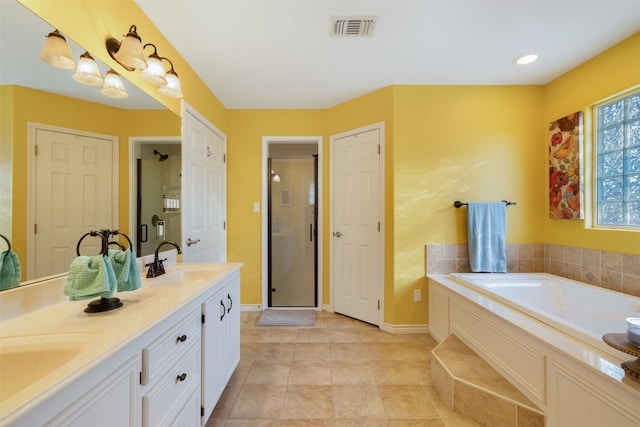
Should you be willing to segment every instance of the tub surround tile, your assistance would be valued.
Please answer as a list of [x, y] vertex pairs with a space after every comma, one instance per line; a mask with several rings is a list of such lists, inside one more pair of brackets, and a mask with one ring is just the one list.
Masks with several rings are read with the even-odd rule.
[[[507, 272], [512, 273], [545, 272], [609, 289], [637, 296], [640, 292], [640, 256], [613, 252], [551, 244], [507, 244]], [[470, 272], [467, 245], [428, 244], [426, 250], [428, 255], [426, 261], [426, 274], [436, 274], [465, 273]]]
[[626, 274], [640, 276], [640, 256], [628, 254], [623, 254], [623, 273]]
[[452, 334], [432, 350], [432, 361], [431, 378], [433, 385], [445, 404], [455, 412], [466, 416], [484, 425], [524, 427], [544, 425], [544, 413], [537, 408], [534, 404], [456, 336]]

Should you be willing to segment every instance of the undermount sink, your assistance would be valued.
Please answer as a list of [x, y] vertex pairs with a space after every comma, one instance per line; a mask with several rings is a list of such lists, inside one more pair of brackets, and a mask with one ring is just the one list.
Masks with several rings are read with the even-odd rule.
[[90, 337], [96, 334], [84, 333], [59, 333], [4, 337], [0, 337], [0, 377], [2, 381], [0, 388], [0, 402], [8, 399], [78, 357], [91, 343]]
[[187, 284], [196, 284], [211, 281], [214, 273], [221, 271], [222, 267], [218, 267], [210, 265], [205, 266], [199, 266], [196, 264], [181, 264], [180, 267], [168, 271], [164, 274], [153, 278], [145, 278], [146, 283], [153, 285], [164, 285]]

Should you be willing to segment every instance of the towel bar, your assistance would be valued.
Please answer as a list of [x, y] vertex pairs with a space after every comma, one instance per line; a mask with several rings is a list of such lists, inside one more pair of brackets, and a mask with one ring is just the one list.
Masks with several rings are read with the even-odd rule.
[[[468, 203], [464, 203], [458, 200], [454, 202], [454, 206], [457, 208], [459, 208], [462, 206], [468, 206]], [[510, 202], [506, 200], [501, 200], [507, 205], [505, 206], [516, 205], [516, 202]]]

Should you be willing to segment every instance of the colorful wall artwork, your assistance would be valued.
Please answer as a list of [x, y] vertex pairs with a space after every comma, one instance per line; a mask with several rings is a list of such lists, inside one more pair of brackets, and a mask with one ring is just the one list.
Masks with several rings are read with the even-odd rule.
[[582, 130], [582, 112], [577, 112], [549, 123], [549, 217], [555, 219], [583, 219], [581, 160]]

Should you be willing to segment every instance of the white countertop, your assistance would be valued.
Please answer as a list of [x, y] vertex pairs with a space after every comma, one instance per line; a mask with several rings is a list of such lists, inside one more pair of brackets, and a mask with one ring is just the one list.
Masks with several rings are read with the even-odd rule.
[[15, 317], [0, 323], [0, 340], [8, 338], [26, 339], [36, 343], [55, 334], [62, 334], [66, 337], [73, 336], [81, 336], [87, 342], [79, 355], [33, 384], [12, 396], [0, 402], [0, 424], [4, 424], [8, 417], [13, 418], [27, 408], [33, 407], [105, 360], [139, 337], [154, 326], [207, 291], [241, 267], [240, 262], [226, 264], [178, 264], [166, 268], [167, 273], [182, 269], [197, 269], [206, 271], [197, 282], [181, 284], [152, 284], [162, 277], [142, 280], [142, 288], [135, 291], [115, 294], [125, 305], [115, 310], [99, 313], [85, 313], [84, 309], [91, 300], [57, 302], [48, 306]]

